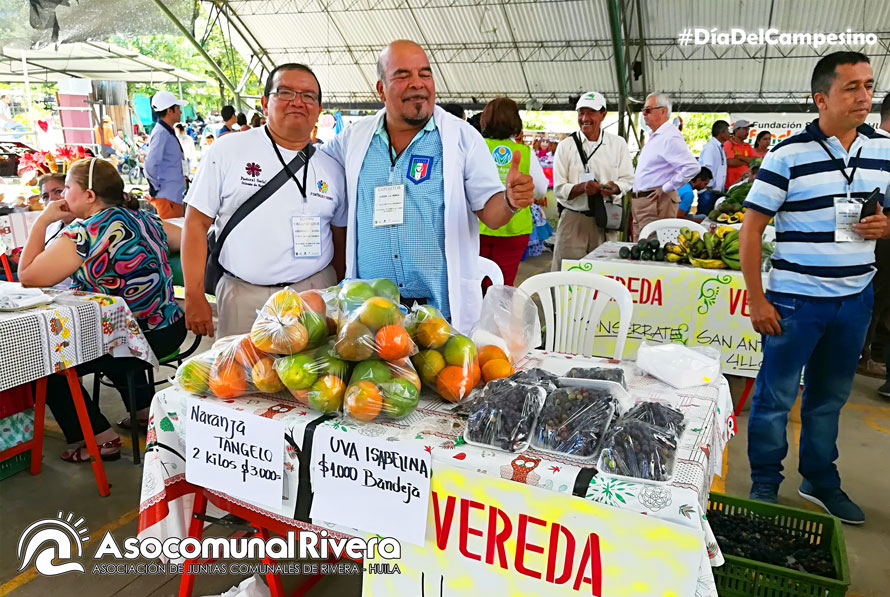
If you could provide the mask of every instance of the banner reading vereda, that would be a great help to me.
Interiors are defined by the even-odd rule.
[[[436,470],[431,482],[431,495],[425,548],[402,544],[402,557],[398,562],[401,574],[375,574],[366,571],[363,581],[363,597],[406,595],[437,597],[478,596],[545,596],[550,597],[587,595],[615,597],[633,596],[694,596],[703,546],[702,532],[638,514],[624,511],[583,499],[466,471]]]

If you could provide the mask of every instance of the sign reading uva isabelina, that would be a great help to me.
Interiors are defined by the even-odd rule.
[[[523,484],[466,471],[438,469],[432,477],[425,547],[403,544],[398,574],[375,574],[372,567],[363,577],[363,596],[418,595],[450,597],[489,595],[544,595],[551,597],[587,595],[615,597],[694,595],[703,553],[703,532],[650,517],[606,506],[583,498],[566,495]]]

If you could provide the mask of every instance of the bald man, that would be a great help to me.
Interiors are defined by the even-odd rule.
[[[531,176],[518,172],[518,152],[514,157],[504,188],[486,142],[472,126],[436,106],[434,74],[424,50],[416,42],[401,40],[388,45],[378,57],[376,90],[385,107],[375,115],[357,121],[320,149],[338,160],[346,170],[348,203],[346,276],[365,279],[386,278],[397,283],[404,303],[429,303],[440,309],[460,331],[467,333],[478,319],[481,308],[481,274],[478,268],[480,220],[494,230],[506,224],[517,211],[531,205],[535,186]]]

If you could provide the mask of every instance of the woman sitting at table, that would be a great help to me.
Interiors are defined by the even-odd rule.
[[[51,286],[70,276],[75,289],[123,297],[155,354],[163,357],[178,349],[186,335],[183,312],[174,300],[165,229],[156,215],[138,209],[138,204],[124,193],[124,183],[112,164],[93,157],[72,164],[66,179],[63,199],[49,203],[35,223],[23,252],[19,270],[20,281],[27,286]],[[153,391],[148,385],[144,361],[134,358],[117,358],[105,356],[77,367],[78,375],[100,372],[108,376],[124,398],[127,394],[128,373],[136,373],[136,404],[138,424],[146,422]],[[64,376],[50,375],[47,384],[47,403],[70,445],[61,458],[70,462],[85,462],[89,460],[70,390]],[[81,386],[92,427],[103,459],[112,460],[120,457],[120,439]],[[80,219],[67,226],[58,238],[44,248],[46,227],[72,214]],[[121,424],[137,424],[126,419]]]

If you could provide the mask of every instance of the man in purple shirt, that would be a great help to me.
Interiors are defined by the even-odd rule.
[[[159,91],[152,98],[151,105],[158,118],[150,137],[148,149],[145,160],[145,173],[149,183],[149,201],[163,220],[184,216],[183,199],[186,185],[185,180],[189,170],[182,147],[172,127],[180,120],[182,112],[181,107],[187,105],[186,101],[178,99],[171,92]]]
[[[647,98],[642,111],[645,123],[652,131],[638,158],[632,197],[633,240],[638,241],[641,229],[649,223],[657,220],[676,217],[679,201],[677,190],[699,172],[700,166],[690,151],[680,131],[668,122],[671,109],[670,99],[664,93],[652,93]]]

